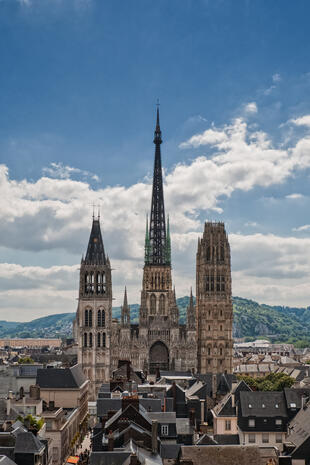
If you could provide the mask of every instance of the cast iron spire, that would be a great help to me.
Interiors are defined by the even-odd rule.
[[[152,197],[150,222],[149,239],[150,247],[149,264],[154,265],[163,265],[168,264],[167,260],[166,245],[166,236],[165,213],[164,204],[163,185],[160,146],[162,142],[159,118],[159,108],[157,105],[157,117],[156,126],[154,134],[155,154]]]

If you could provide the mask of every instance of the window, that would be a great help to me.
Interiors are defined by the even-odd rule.
[[[290,406],[290,408],[296,408],[296,403],[291,403]]]
[[[106,345],[106,334],[104,333],[102,333],[102,347],[105,347]]]
[[[262,433],[262,443],[269,443],[269,433]]]
[[[101,310],[99,309],[97,313],[97,326],[100,327],[101,327]]]
[[[92,311],[90,308],[89,312],[88,316],[89,314],[89,325],[87,326],[92,327],[93,323],[92,316]]]
[[[282,433],[276,433],[276,443],[282,443]]]
[[[87,334],[85,331],[84,336],[84,347],[87,347]]]
[[[248,426],[251,427],[255,427],[255,419],[249,419],[248,422]]]
[[[159,311],[160,315],[164,315],[165,313],[165,297],[162,293],[160,296],[159,303]]]
[[[93,337],[92,333],[89,333],[89,347],[92,347],[93,345]]]
[[[88,314],[88,310],[86,309],[84,313],[84,320],[85,326],[88,326],[89,325]]]
[[[101,345],[101,335],[99,332],[97,335],[97,347],[100,347]]]
[[[251,443],[255,443],[256,441],[255,434],[252,433],[248,435],[248,442]]]
[[[157,314],[156,313],[156,297],[153,293],[150,298],[150,313],[153,315]]]
[[[226,431],[230,431],[231,429],[231,420],[225,420],[225,429]]]
[[[161,434],[164,436],[168,436],[169,432],[169,428],[168,425],[162,425],[161,428]]]
[[[207,350],[208,355],[211,355],[211,350],[209,346]]]
[[[282,424],[282,419],[276,419],[275,422],[276,426],[281,426]]]
[[[97,326],[100,327],[104,327],[105,325],[105,313],[104,309],[99,309],[97,313]]]

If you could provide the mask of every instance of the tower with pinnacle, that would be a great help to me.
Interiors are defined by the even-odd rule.
[[[159,109],[157,109],[156,125],[154,135],[155,152],[150,220],[146,222],[145,247],[145,258],[141,296],[141,302],[139,318],[139,365],[152,373],[159,369],[181,368],[185,363],[184,356],[181,352],[181,339],[183,334],[179,324],[179,311],[176,301],[176,294],[172,286],[171,253],[171,246],[169,217],[166,222],[165,212],[161,156],[162,133],[160,128]]]
[[[196,307],[198,354],[198,372],[203,373],[211,372],[216,373],[232,372],[233,345],[232,330],[233,312],[231,282],[231,267],[230,248],[227,235],[225,230],[224,223],[217,223],[205,222],[203,237],[198,242],[196,269]]]
[[[93,221],[86,254],[81,261],[80,272],[79,295],[78,306],[75,323],[75,334],[78,344],[78,361],[82,366],[84,373],[91,382],[90,387],[90,399],[95,400],[97,391],[103,382],[109,381],[110,377],[110,367],[112,311],[112,289],[111,268],[109,259],[105,254],[100,225],[100,218],[93,217]]]

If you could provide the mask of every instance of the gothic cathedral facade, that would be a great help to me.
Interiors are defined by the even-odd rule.
[[[80,276],[79,301],[74,327],[74,333],[78,348],[78,363],[82,363],[83,371],[91,382],[91,398],[95,399],[96,393],[102,382],[108,382],[113,370],[117,368],[119,360],[130,360],[134,368],[154,374],[157,368],[164,370],[193,371],[220,373],[225,371],[232,372],[232,315],[230,250],[223,223],[206,223],[203,238],[198,242],[196,284],[197,301],[195,306],[192,291],[185,324],[180,324],[175,291],[172,283],[171,248],[169,221],[165,215],[161,157],[161,147],[162,139],[159,118],[159,112],[157,108],[157,118],[154,136],[155,154],[150,221],[146,221],[145,251],[139,320],[139,324],[131,324],[126,287],[120,321],[112,319],[112,285],[110,261],[105,252],[100,227],[100,220],[94,218],[86,255],[81,261]]]

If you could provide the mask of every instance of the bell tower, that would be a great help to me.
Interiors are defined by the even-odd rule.
[[[231,282],[231,269],[230,248],[225,228],[223,223],[206,222],[202,239],[198,239],[198,245],[196,267],[196,315],[198,350],[198,373],[222,373],[227,372],[232,374],[233,340],[232,335],[233,313]]]
[[[100,225],[100,218],[95,219],[93,215],[92,226],[86,256],[81,260],[79,294],[79,300],[75,325],[76,327],[75,331],[78,344],[78,361],[82,366],[84,373],[91,382],[89,399],[95,400],[97,392],[102,383],[110,380],[110,349],[112,314],[112,289],[111,268],[109,259],[105,254]]]

